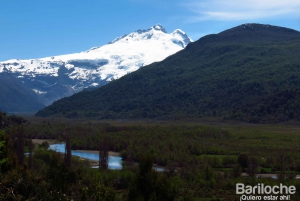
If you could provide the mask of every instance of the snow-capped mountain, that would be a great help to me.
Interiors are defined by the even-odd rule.
[[[138,30],[132,33],[117,38],[105,45],[98,47],[94,47],[85,52],[34,59],[22,60],[16,59],[0,62],[0,73],[9,73],[22,80],[23,83],[37,94],[45,105],[49,105],[54,101],[66,96],[71,95],[88,87],[94,87],[103,85],[112,80],[117,79],[144,66],[164,59],[169,56],[186,47],[192,41],[182,30],[178,29],[168,34],[164,28],[158,24],[146,30]]]

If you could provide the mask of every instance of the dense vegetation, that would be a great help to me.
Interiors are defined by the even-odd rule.
[[[300,182],[294,179],[295,175],[300,173],[299,127],[277,125],[269,126],[257,125],[217,124],[208,126],[201,123],[194,124],[181,122],[168,122],[140,123],[136,122],[120,123],[115,122],[107,123],[94,121],[72,121],[61,119],[33,119],[28,123],[20,125],[16,122],[0,131],[0,161],[1,165],[0,180],[0,200],[124,200],[133,201],[168,200],[231,201],[240,197],[235,194],[235,186],[237,182],[253,185],[260,183],[275,185],[282,183],[286,185],[296,185],[297,192],[290,200],[299,200]],[[72,157],[71,165],[67,163],[66,156],[45,150],[47,143],[35,147],[33,153],[24,158],[24,150],[30,153],[32,149],[31,138],[53,139],[65,142],[67,134],[73,149],[92,149],[97,150],[105,138],[110,151],[119,151],[123,159],[123,170],[92,169],[88,162]],[[277,180],[269,178],[256,178],[255,173],[274,173],[279,175]],[[159,164],[165,168],[165,172],[157,172],[152,169],[153,164]],[[242,171],[251,175],[247,177],[241,176]]]
[[[23,118],[19,116],[14,115],[10,116],[8,116],[5,112],[1,112],[0,110],[0,129],[10,127],[8,126],[16,125],[24,123],[28,123],[26,122],[28,121]]]
[[[17,112],[26,113],[38,111],[44,107],[44,105],[39,102],[36,94],[27,87],[19,80],[13,76],[6,73],[0,73],[0,92],[1,96],[0,101],[0,111],[11,112],[9,113]]]
[[[296,90],[300,84],[300,33],[294,30],[278,27],[255,24],[249,24],[236,27],[217,34],[208,35],[189,45],[183,50],[158,63],[147,66],[110,83],[96,90],[82,92],[56,102],[37,113],[38,116],[62,116],[70,118],[83,117],[106,119],[150,118],[171,119],[209,117],[234,118],[242,120],[255,119],[257,114],[247,113],[247,118],[243,115],[236,115],[238,110],[243,111],[248,107],[271,96],[289,90]],[[297,119],[296,111],[299,110],[299,104],[289,105],[292,101],[288,101],[286,107],[295,107],[296,110],[289,110],[289,114],[284,118],[279,117],[276,112],[268,114],[276,122]],[[276,104],[270,104],[271,110],[276,110]],[[255,121],[264,122],[263,118]]]
[[[249,104],[233,112],[231,118],[235,119],[249,122],[254,123],[276,123],[284,121],[287,121],[292,119],[296,121],[300,121],[300,89],[294,90],[287,90],[276,93],[260,100]]]

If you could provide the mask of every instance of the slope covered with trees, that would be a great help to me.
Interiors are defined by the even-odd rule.
[[[249,104],[239,109],[232,112],[231,118],[248,122],[253,123],[276,123],[291,120],[300,121],[300,88],[295,90],[287,90],[276,93],[260,100]]]
[[[238,110],[263,99],[286,90],[296,90],[300,84],[300,32],[286,28],[259,24],[247,24],[238,26],[220,33],[208,35],[189,45],[183,50],[158,63],[147,66],[110,83],[94,91],[85,91],[60,100],[38,112],[37,116],[93,117],[102,119],[121,118],[163,118],[167,119],[188,118],[195,118],[211,116],[217,116],[225,118],[235,118],[234,114]]]
[[[0,102],[0,111],[11,112],[11,113],[16,112],[21,112],[25,113],[30,112],[35,112],[43,108],[45,106],[39,102],[38,99],[37,95],[27,87],[19,80],[13,76],[5,73],[1,73],[0,78],[0,95],[1,93]]]

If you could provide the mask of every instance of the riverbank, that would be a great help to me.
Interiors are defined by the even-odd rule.
[[[47,141],[49,145],[63,143],[56,140],[48,139],[32,139],[33,144],[37,145],[41,145],[42,143]],[[88,153],[99,154],[99,151],[95,150],[75,150],[75,151],[84,153]],[[121,154],[119,152],[109,151],[108,152],[108,156],[120,156]]]
[[[99,151],[95,150],[74,150],[76,151],[86,153],[90,153],[99,154]],[[108,156],[119,156],[122,155],[118,152],[108,151]]]
[[[82,160],[87,160],[91,162],[91,166],[95,166],[98,165],[99,161],[99,151],[93,150],[72,150],[72,156],[76,156],[80,158]],[[120,154],[116,152],[109,152],[108,159],[108,169],[122,169],[122,158],[119,156],[115,156]],[[54,144],[50,145],[49,149],[61,153],[65,153],[65,143],[57,143],[59,144]]]
[[[81,160],[85,160],[89,162],[91,167],[94,167],[99,165],[99,160],[96,160],[85,158],[78,156]],[[91,150],[75,150],[76,152],[96,154],[99,154],[99,151]],[[108,155],[109,156],[120,156],[120,153],[116,152],[110,152],[109,150]]]

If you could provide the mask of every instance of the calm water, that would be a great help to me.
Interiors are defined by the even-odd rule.
[[[108,159],[109,160],[108,165],[108,169],[122,169],[122,158],[119,156],[109,156]],[[89,153],[80,151],[72,150],[72,155],[78,156],[87,159],[94,160],[98,161],[99,159],[99,154],[95,153]],[[63,144],[54,144],[50,145],[49,149],[52,150],[57,151],[55,152],[65,153],[65,143],[61,143]]]

